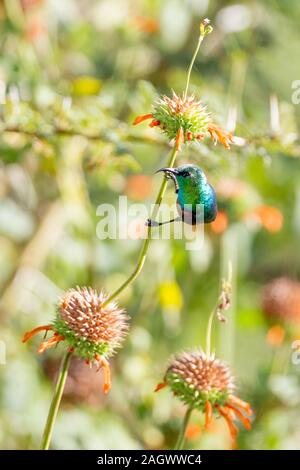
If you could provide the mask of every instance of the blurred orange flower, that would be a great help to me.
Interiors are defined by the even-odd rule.
[[[278,322],[285,322],[294,325],[300,325],[300,283],[293,279],[286,277],[279,277],[272,280],[264,286],[262,293],[262,310],[268,319]]]
[[[28,24],[26,28],[26,36],[29,41],[33,42],[37,40],[42,36],[47,33],[47,24],[40,18],[33,18]]]
[[[159,30],[159,24],[157,20],[155,18],[151,17],[139,16],[135,16],[137,17],[134,17],[132,22],[135,27],[141,31],[144,32],[152,34],[157,33]]]
[[[42,6],[40,5],[44,4],[44,0],[21,0],[21,3],[22,7],[24,10],[25,11],[35,7]]]
[[[279,325],[275,325],[270,328],[269,329],[266,336],[266,343],[273,347],[277,347],[281,345],[283,343],[285,336],[285,331],[283,327]]]
[[[143,175],[136,175],[128,178],[125,190],[125,192],[130,199],[137,200],[143,200],[150,196],[152,192],[152,180],[149,176]]]
[[[213,232],[217,234],[222,234],[226,229],[228,225],[228,217],[225,211],[219,211],[216,218],[210,225]]]
[[[185,436],[186,438],[191,440],[196,439],[199,437],[202,431],[202,427],[198,424],[192,423],[190,423],[187,427],[185,434]]]
[[[263,205],[256,208],[250,216],[256,217],[264,228],[271,233],[275,233],[281,230],[283,223],[283,216],[281,212],[276,208],[271,206]]]

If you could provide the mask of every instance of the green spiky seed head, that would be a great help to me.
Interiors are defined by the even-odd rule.
[[[208,126],[211,121],[210,114],[206,111],[206,107],[199,101],[197,101],[193,95],[185,98],[179,96],[173,91],[173,97],[163,96],[154,106],[153,117],[155,122],[157,122],[160,128],[166,134],[170,140],[176,138],[179,130],[182,129],[184,140],[184,142],[202,139],[208,130]]]
[[[212,356],[208,357],[201,350],[196,350],[191,352],[185,352],[173,358],[165,376],[165,383],[170,387],[174,394],[190,408],[197,409],[205,412],[205,404],[208,400],[213,406],[216,405],[224,406],[227,402],[228,396],[233,391],[234,387],[233,380],[228,366],[221,361]]]

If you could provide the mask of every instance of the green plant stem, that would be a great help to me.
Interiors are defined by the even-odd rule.
[[[213,320],[215,316],[216,312],[216,309],[213,309],[209,317],[208,322],[206,336],[206,355],[209,357],[211,353],[211,342],[212,330]]]
[[[132,273],[127,279],[116,291],[112,293],[104,303],[103,306],[105,306],[111,302],[114,299],[134,281],[138,276],[143,268],[147,255],[149,247],[151,240],[151,235],[152,227],[148,226],[147,236],[142,247],[136,267]],[[168,179],[164,178],[157,196],[153,210],[150,219],[155,220],[167,186],[167,180]],[[171,168],[174,166],[178,150],[176,149],[176,145],[175,143],[167,167]]]
[[[202,42],[205,36],[201,35],[200,34],[199,39],[195,51],[188,69],[186,86],[184,94],[184,99],[188,98],[187,97],[188,90],[190,81],[191,73],[197,56]]]
[[[211,344],[212,330],[213,322],[214,318],[218,315],[218,312],[221,313],[220,309],[220,305],[222,305],[223,301],[223,295],[225,295],[224,288],[225,290],[224,280],[223,278],[222,285],[222,289],[217,302],[209,317],[207,326],[206,337],[206,355],[210,357],[211,351]],[[228,273],[226,283],[226,288],[227,292],[228,292],[229,285],[231,289],[232,277],[232,265],[230,260],[228,258]]]
[[[237,316],[236,306],[237,276],[239,261],[238,257],[239,255],[239,240],[241,237],[240,224],[233,224],[226,230],[221,239],[220,251],[221,271],[221,277],[223,277],[230,264],[231,268],[231,284],[232,288],[230,308],[227,315],[228,319],[226,329],[226,336],[223,332],[223,329],[220,329],[219,336],[219,353],[227,362],[233,365],[235,356],[236,332],[236,314]]]
[[[180,450],[183,448],[185,440],[185,434],[187,426],[189,422],[190,417],[192,412],[192,408],[188,408],[185,414],[181,428],[174,450]]]
[[[54,392],[47,419],[42,439],[41,446],[41,450],[47,450],[49,449],[52,433],[56,418],[61,400],[67,376],[68,372],[69,365],[72,354],[71,352],[67,352],[62,360],[60,369]]]

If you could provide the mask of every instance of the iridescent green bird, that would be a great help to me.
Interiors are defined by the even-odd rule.
[[[177,205],[179,217],[168,221],[159,223],[154,221],[148,220],[147,225],[154,226],[158,226],[179,220],[191,225],[195,225],[201,223],[210,223],[214,221],[217,215],[217,207],[216,194],[214,189],[208,181],[205,174],[201,168],[195,165],[187,164],[176,168],[162,168],[157,172],[164,172],[166,177],[173,180],[175,187],[175,191],[177,195]]]

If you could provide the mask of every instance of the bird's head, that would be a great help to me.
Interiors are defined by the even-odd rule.
[[[164,172],[165,176],[173,180],[175,185],[176,191],[189,187],[197,186],[202,184],[206,184],[207,180],[205,174],[201,168],[195,165],[190,164],[186,164],[175,168],[163,168],[157,171],[160,172]]]

